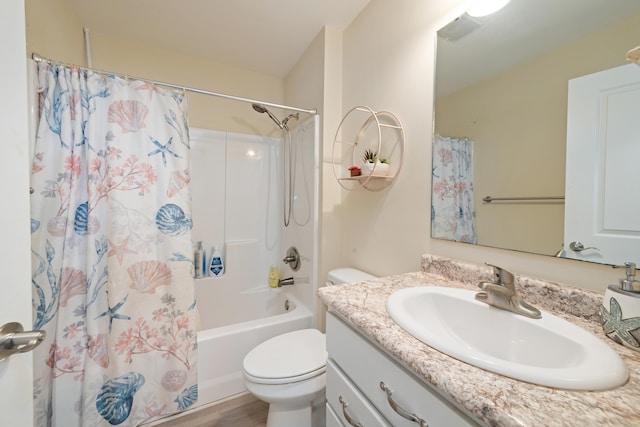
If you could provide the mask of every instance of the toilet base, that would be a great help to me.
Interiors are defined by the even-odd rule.
[[[266,427],[312,427],[312,409],[310,405],[295,409],[293,409],[277,404],[270,404],[268,412],[268,415]]]
[[[267,385],[254,383],[245,379],[245,384],[250,392],[256,397],[268,403],[269,407],[266,427],[319,427],[323,424],[313,423],[314,413],[318,417],[318,407],[324,406],[325,398],[326,372],[301,382],[278,385]]]
[[[293,409],[289,406],[276,404],[270,404],[268,412],[268,417],[266,427],[322,427],[326,426],[325,409],[326,400],[324,394],[320,394],[310,405]]]

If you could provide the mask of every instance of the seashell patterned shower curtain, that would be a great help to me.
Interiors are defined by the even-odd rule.
[[[185,94],[161,89],[151,84],[73,68],[40,63],[38,69],[40,117],[32,167],[32,272],[34,328],[47,330],[47,340],[34,351],[34,426],[134,426],[148,418],[188,408],[197,400],[195,306],[192,267],[191,217],[189,175],[190,156]]]
[[[473,165],[473,141],[466,138],[458,138],[436,135],[433,142],[432,195],[432,208],[431,217],[432,237],[466,243],[477,243],[477,239],[475,219],[476,215],[474,202]]]

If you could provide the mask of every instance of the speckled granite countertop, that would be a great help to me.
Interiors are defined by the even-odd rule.
[[[424,344],[399,327],[387,314],[385,306],[387,297],[395,291],[409,287],[433,285],[478,290],[476,284],[481,280],[487,280],[491,275],[490,269],[434,256],[425,255],[422,259],[422,271],[393,276],[341,286],[322,287],[318,293],[326,305],[403,365],[488,425],[497,426],[640,426],[640,354],[615,343],[604,336],[599,321],[598,308],[601,303],[602,295],[592,291],[516,276],[516,286],[520,296],[526,301],[540,309],[557,315],[593,333],[607,342],[623,357],[630,371],[630,379],[625,385],[613,390],[590,392],[559,390],[518,381],[474,367],[450,357]]]

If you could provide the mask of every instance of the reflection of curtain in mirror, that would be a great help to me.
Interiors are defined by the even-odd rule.
[[[455,138],[436,135],[433,145],[432,210],[432,237],[468,243],[476,243],[475,211],[473,189],[473,142],[465,138]]]

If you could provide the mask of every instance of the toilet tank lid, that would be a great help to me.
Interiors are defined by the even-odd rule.
[[[375,279],[377,277],[370,274],[360,270],[353,268],[340,268],[329,271],[328,276],[329,284],[340,284],[349,283],[367,280]]]

